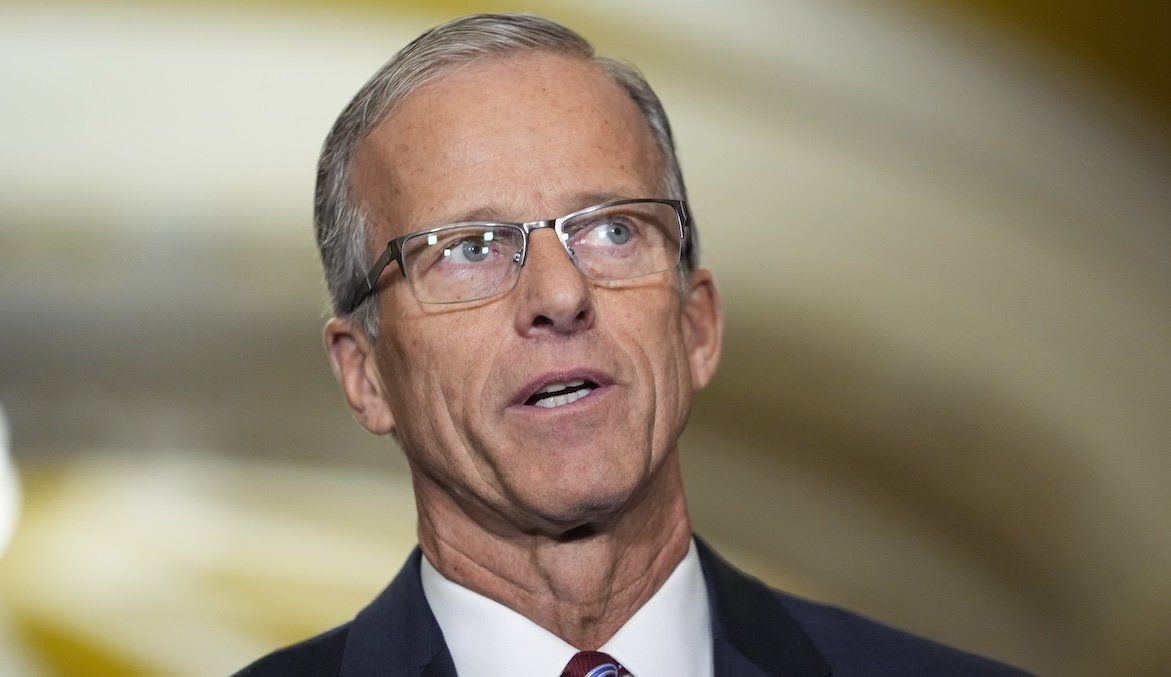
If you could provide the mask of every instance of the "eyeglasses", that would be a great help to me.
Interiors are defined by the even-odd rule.
[[[623,199],[592,206],[558,218],[522,223],[479,221],[457,223],[419,231],[389,241],[384,252],[358,284],[343,310],[349,314],[375,291],[378,279],[391,261],[395,261],[419,302],[434,304],[469,302],[502,294],[514,287],[526,258],[530,234],[537,229],[553,228],[573,264],[589,279],[610,281],[635,278],[669,270],[678,265],[688,233],[689,215],[685,201],[664,199]]]

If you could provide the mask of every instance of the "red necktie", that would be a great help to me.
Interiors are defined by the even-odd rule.
[[[582,652],[577,653],[568,663],[560,677],[618,677],[631,674],[615,659],[606,653],[598,652]]]

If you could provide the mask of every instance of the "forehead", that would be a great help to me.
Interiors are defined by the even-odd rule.
[[[585,206],[595,197],[658,197],[663,172],[662,159],[647,122],[627,93],[594,64],[583,59],[542,53],[528,53],[517,56],[488,57],[465,65],[410,94],[362,144],[356,158],[355,175],[358,192],[376,228],[389,237],[478,214],[475,218],[526,220],[550,217]]]

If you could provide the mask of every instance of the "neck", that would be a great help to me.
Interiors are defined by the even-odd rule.
[[[500,529],[498,523],[487,529],[440,487],[415,472],[420,545],[426,557],[444,577],[506,605],[581,650],[595,650],[607,641],[661,586],[688,551],[691,536],[677,454],[673,452],[649,483],[615,514],[562,533]]]

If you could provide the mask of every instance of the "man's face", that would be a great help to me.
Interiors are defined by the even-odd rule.
[[[683,297],[675,270],[619,283],[592,283],[578,273],[551,229],[533,232],[526,263],[513,290],[489,300],[453,305],[429,305],[418,302],[395,266],[380,279],[380,336],[371,346],[380,393],[414,472],[470,510],[526,529],[567,529],[612,513],[650,483],[673,452],[689,411],[692,392],[706,384],[715,362],[699,364],[695,345],[718,335],[719,317],[716,303],[707,272],[697,273],[702,289]],[[542,54],[479,59],[411,94],[363,144],[356,161],[357,186],[379,242],[428,227],[466,220],[530,221],[555,217],[610,199],[662,196],[663,162],[647,124],[625,92],[585,60]],[[579,381],[598,385],[587,396],[559,407],[536,407],[529,398],[543,386]]]

